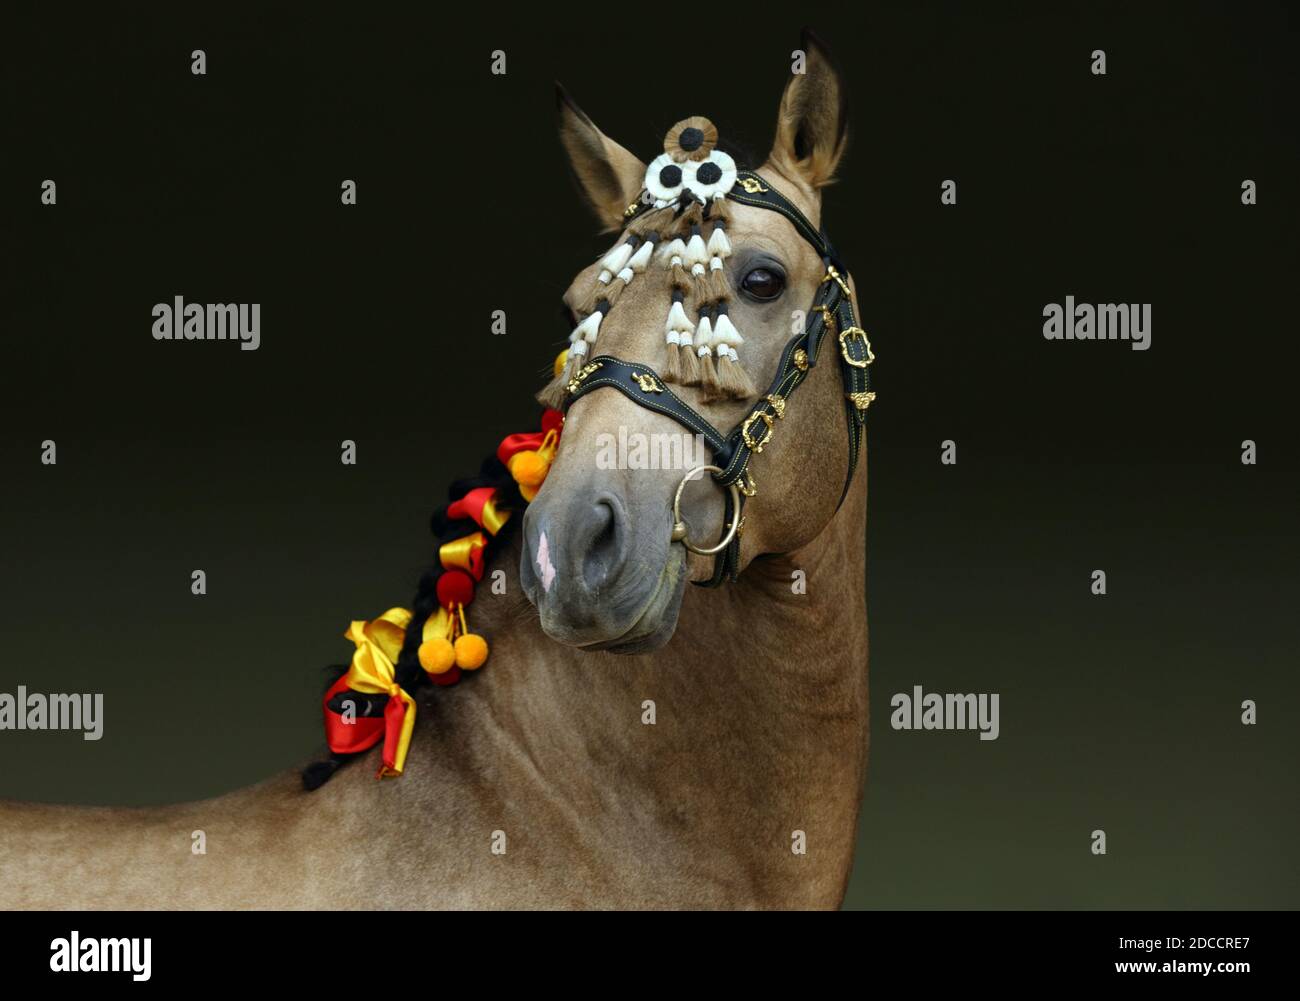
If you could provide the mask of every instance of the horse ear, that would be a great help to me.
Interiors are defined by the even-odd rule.
[[[560,140],[565,150],[578,188],[607,231],[621,229],[625,210],[641,191],[647,166],[626,149],[602,133],[557,82],[556,90]]]
[[[778,116],[775,142],[768,161],[782,173],[814,190],[832,182],[847,142],[847,91],[843,77],[826,44],[810,29],[804,28],[801,39],[801,48],[804,55],[802,73],[794,72],[784,91]]]

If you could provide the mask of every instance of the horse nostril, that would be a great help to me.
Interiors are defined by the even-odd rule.
[[[584,581],[589,591],[596,591],[619,573],[626,556],[624,550],[625,538],[621,510],[611,499],[603,498],[595,503],[591,510],[588,536],[590,540],[583,561]]]

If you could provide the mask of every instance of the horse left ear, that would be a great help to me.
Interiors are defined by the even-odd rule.
[[[622,228],[625,220],[624,212],[640,192],[644,181],[646,166],[634,155],[600,131],[557,82],[556,92],[560,139],[568,158],[575,182],[591,208],[603,225],[605,231],[616,231]]]
[[[778,117],[775,141],[769,160],[782,174],[805,184],[813,191],[832,182],[847,141],[847,92],[843,76],[828,47],[811,29],[804,28],[800,46],[804,55],[802,73],[794,72],[784,91]]]

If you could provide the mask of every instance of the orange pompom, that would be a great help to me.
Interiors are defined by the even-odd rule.
[[[566,349],[558,354],[554,362],[553,369],[554,377],[558,378],[564,370],[566,364],[568,359],[568,350]]]
[[[525,450],[517,453],[509,459],[508,468],[515,481],[525,487],[538,488],[545,479],[549,469],[550,461],[538,452],[531,450]]]
[[[457,666],[465,670],[474,670],[482,666],[488,657],[489,650],[485,638],[476,634],[468,633],[458,637],[455,643],[455,661]]]
[[[457,659],[457,651],[447,639],[439,637],[422,643],[418,650],[418,659],[423,669],[430,674],[442,674],[449,670],[455,663]]]

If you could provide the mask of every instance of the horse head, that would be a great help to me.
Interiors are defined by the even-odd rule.
[[[610,252],[578,273],[563,298],[575,326],[565,367],[541,398],[567,409],[562,442],[550,473],[526,513],[520,578],[548,636],[576,648],[636,652],[658,648],[673,636],[687,581],[703,584],[730,579],[762,555],[795,551],[819,535],[839,506],[861,435],[845,391],[857,389],[857,412],[865,411],[865,384],[853,384],[870,360],[870,345],[854,337],[850,285],[820,233],[821,188],[832,181],[846,143],[846,99],[842,77],[822,42],[805,33],[806,72],[791,75],[780,102],[773,146],[765,162],[751,170],[720,148],[714,125],[700,116],[680,122],[666,136],[664,153],[647,164],[601,131],[559,88],[559,135],[580,191],[607,231],[620,233]],[[703,554],[730,533],[737,540],[718,554]],[[685,481],[688,470],[704,464],[715,469]]]

